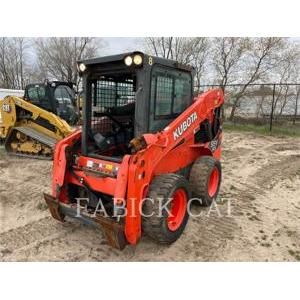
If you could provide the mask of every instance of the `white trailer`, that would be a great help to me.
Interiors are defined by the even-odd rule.
[[[9,96],[14,96],[23,97],[24,95],[24,90],[20,90],[8,89],[1,89],[0,87],[0,99],[4,99],[6,96],[11,95]]]

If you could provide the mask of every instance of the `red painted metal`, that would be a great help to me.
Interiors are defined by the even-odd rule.
[[[171,205],[170,214],[168,217],[167,221],[168,227],[170,231],[175,231],[179,228],[182,223],[184,219],[185,213],[186,215],[187,203],[188,199],[187,198],[187,194],[185,190],[181,188],[182,189],[177,189],[173,195],[173,200],[172,198]]]
[[[81,130],[76,130],[76,131],[64,139],[58,142],[55,147],[54,157],[53,164],[53,169],[52,190],[52,194],[55,198],[59,198],[58,192],[63,188],[65,181],[66,178],[68,174],[66,151],[67,148],[72,146],[77,141],[81,138]]]
[[[134,154],[124,156],[122,162],[118,163],[86,157],[78,153],[78,158],[72,166],[73,171],[76,175],[72,174],[67,167],[68,163],[67,153],[69,149],[73,149],[73,145],[81,136],[81,131],[77,131],[57,144],[55,151],[53,174],[53,184],[52,193],[55,198],[64,203],[68,203],[68,199],[66,191],[67,183],[82,184],[78,181],[78,177],[83,179],[94,190],[110,195],[114,197],[114,201],[120,203],[125,201],[127,212],[125,219],[125,235],[128,243],[133,244],[137,243],[141,235],[141,218],[140,209],[147,190],[154,176],[161,174],[176,172],[180,169],[189,165],[202,155],[211,155],[218,159],[221,157],[221,147],[222,133],[218,135],[218,147],[212,152],[209,147],[209,143],[195,143],[194,136],[199,128],[199,124],[206,119],[212,121],[215,108],[220,107],[224,101],[223,91],[219,90],[210,90],[195,98],[194,102],[162,131],[155,134],[144,134],[143,137],[147,144],[146,148],[141,150]],[[92,171],[101,171],[100,164],[110,164],[112,169],[117,170],[115,177],[101,177],[93,176]]]
[[[213,171],[211,173],[208,183],[208,193],[210,197],[214,197],[216,194],[218,187],[220,179],[220,173],[217,167],[214,167]]]

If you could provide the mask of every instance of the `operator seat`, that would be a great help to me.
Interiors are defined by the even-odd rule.
[[[94,132],[92,135],[95,142],[97,146],[99,151],[104,154],[110,151],[111,149],[116,148],[114,152],[121,156],[129,152],[128,146],[130,141],[134,138],[134,123],[135,105],[135,101],[130,103],[122,106],[106,108],[106,112],[104,114],[110,115],[112,119],[114,119],[121,125],[117,130],[116,127],[118,127],[111,119],[110,124],[111,130],[104,132]],[[106,120],[106,125],[107,123],[108,120]],[[107,116],[108,119],[110,118]]]

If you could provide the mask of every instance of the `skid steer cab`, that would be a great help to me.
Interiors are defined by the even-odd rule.
[[[222,90],[210,90],[193,98],[193,69],[176,61],[150,56],[140,52],[129,53],[92,59],[78,62],[78,68],[83,81],[83,128],[57,143],[54,156],[52,195],[44,195],[52,216],[60,221],[64,221],[66,216],[77,218],[85,223],[101,227],[111,246],[121,249],[127,244],[135,245],[144,233],[159,243],[170,244],[177,240],[183,232],[189,218],[190,198],[197,198],[199,203],[208,206],[217,197],[221,180],[221,167],[220,163],[222,135],[220,113],[223,102]]]
[[[26,85],[24,96],[24,99],[30,102],[35,105],[55,114],[64,120],[70,125],[75,125],[79,120],[80,115],[77,106],[77,100],[75,95],[74,84],[70,82],[58,81],[51,81],[45,80],[45,83],[34,83]]]

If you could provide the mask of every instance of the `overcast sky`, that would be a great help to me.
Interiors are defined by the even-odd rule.
[[[143,51],[144,49],[144,38],[140,37],[99,37],[104,41],[103,46],[97,55],[101,56],[117,54],[120,54],[125,52],[136,51],[138,50]],[[33,63],[36,59],[36,58],[33,50],[30,54],[32,58]],[[300,38],[290,38],[295,42],[300,43]]]
[[[123,52],[131,51],[136,50],[142,50],[142,46],[143,42],[142,43],[142,38],[134,37],[108,37],[103,39],[106,45],[105,46],[105,51],[104,49],[105,54],[119,54]]]
[[[103,51],[105,55],[118,54],[129,51],[128,52],[136,50],[143,50],[143,38],[139,37],[107,37],[103,39],[106,45],[104,51]],[[295,42],[300,43],[300,37],[294,37],[290,38]]]

